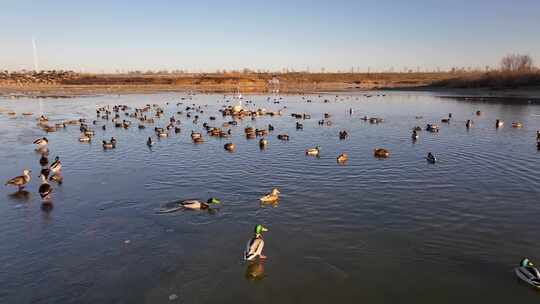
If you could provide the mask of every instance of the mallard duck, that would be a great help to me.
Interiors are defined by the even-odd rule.
[[[111,142],[108,142],[104,140],[102,142],[103,149],[107,150],[108,149],[113,149],[115,148],[115,144]]]
[[[152,147],[154,143],[153,142],[151,137],[148,137],[147,141],[146,143],[148,147]]]
[[[426,157],[426,160],[430,163],[436,163],[437,160],[435,156],[430,152],[429,152]]]
[[[270,124],[268,126],[268,131],[274,131],[274,126]]]
[[[348,155],[344,153],[340,154],[337,158],[337,163],[343,164],[344,163],[348,160]]]
[[[264,148],[268,145],[268,141],[266,139],[262,138],[262,140],[261,138],[259,142],[259,146],[260,148]]]
[[[91,141],[91,137],[88,136],[83,133],[83,134],[80,135],[79,140],[81,142],[89,142]]]
[[[426,131],[428,131],[434,133],[439,132],[439,126],[435,124],[427,124],[426,127]]]
[[[346,139],[348,136],[348,135],[347,131],[343,130],[345,131],[340,131],[339,134],[339,138],[342,140]]]
[[[263,259],[267,258],[262,253],[264,246],[264,241],[262,237],[262,233],[269,230],[261,225],[256,225],[254,231],[254,235],[249,241],[246,247],[244,254],[244,259],[250,261],[251,261],[257,258]]]
[[[280,192],[277,188],[273,188],[271,192],[267,194],[266,194],[260,198],[260,201],[264,203],[273,203],[278,201]]]
[[[41,184],[38,190],[40,195],[43,201],[44,200],[45,201],[49,199],[49,197],[53,190],[52,186],[47,182],[47,178],[43,175],[40,175],[41,183]]]
[[[296,129],[298,130],[302,130],[303,128],[303,124],[302,124],[298,122],[296,122]]]
[[[285,134],[281,134],[277,136],[278,139],[284,141],[288,141],[290,139],[289,135]]]
[[[38,147],[39,148],[47,146],[48,142],[49,142],[47,138],[45,137],[41,137],[43,138],[39,138],[35,140],[34,140],[33,144],[36,144]]]
[[[389,153],[390,154],[388,150],[382,148],[378,148],[374,150],[374,156],[378,158],[385,158],[389,157]]]
[[[445,118],[441,119],[441,122],[444,123],[450,123],[450,118]]]
[[[321,147],[317,146],[314,148],[310,148],[305,151],[305,154],[311,156],[318,156],[320,153],[320,148]]]
[[[477,110],[476,113],[477,116],[480,116],[481,115],[481,111],[479,110]]]
[[[495,127],[496,125],[496,128],[501,128],[504,124],[504,122],[498,119],[496,121]]]
[[[41,166],[46,166],[48,163],[48,159],[46,155],[47,154],[42,154],[41,158],[40,158],[39,162]]]
[[[4,184],[18,187],[18,191],[20,191],[29,183],[31,179],[30,175],[31,171],[27,169],[23,170],[23,175],[15,177],[9,180]]]
[[[219,199],[215,198],[209,198],[206,203],[198,201],[199,200],[188,200],[181,202],[182,207],[186,209],[195,210],[204,210],[209,209],[210,205],[215,204],[219,204],[221,203]]]
[[[191,136],[192,140],[196,140],[198,138],[202,138],[202,134],[200,133],[196,133],[198,132],[191,131]]]
[[[520,122],[513,122],[512,125],[513,128],[522,128],[523,126],[524,125]]]
[[[231,152],[235,150],[235,145],[232,143],[227,143],[224,145],[224,149]]]
[[[537,131],[536,135],[537,141],[540,141],[540,131]]]
[[[413,141],[418,139],[419,137],[419,136],[416,130],[413,130],[411,137]]]
[[[59,157],[60,156],[56,156],[54,161],[50,166],[50,171],[55,174],[60,172],[62,168],[62,164]]]
[[[473,125],[473,121],[471,120],[467,120],[466,125],[466,127],[467,129],[472,127]]]
[[[158,137],[163,138],[168,137],[168,133],[164,130],[161,130],[157,133]]]

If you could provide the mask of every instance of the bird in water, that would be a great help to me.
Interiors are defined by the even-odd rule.
[[[305,154],[311,156],[318,156],[320,153],[320,148],[321,147],[317,146],[314,148],[310,148],[305,151]]]
[[[181,204],[185,209],[196,210],[205,210],[210,208],[210,205],[215,204],[219,204],[221,203],[219,199],[215,198],[209,198],[206,203],[198,201],[199,200],[188,200],[181,202]]]
[[[49,162],[46,154],[42,154],[41,158],[40,158],[39,162],[41,166],[45,166],[48,165],[48,161]]]
[[[146,143],[148,147],[152,147],[154,143],[153,142],[151,137],[148,137],[147,143]]]
[[[337,158],[337,163],[342,164],[344,164],[348,159],[348,155],[345,153],[340,154]]]
[[[15,177],[9,180],[4,184],[18,187],[19,192],[29,183],[31,179],[30,175],[31,171],[27,169],[26,169],[24,170],[23,171],[23,175]]]
[[[43,154],[46,154],[48,151],[47,144],[48,146],[48,139],[45,137],[44,137],[36,139],[33,143],[38,147],[34,150]]]
[[[40,196],[44,202],[48,201],[53,190],[52,186],[47,182],[47,178],[45,175],[41,174],[40,176],[41,182],[41,184],[38,191],[39,191]]]
[[[436,163],[437,160],[435,156],[430,152],[429,152],[426,157],[426,160],[430,163]]]
[[[273,188],[271,192],[261,197],[260,200],[263,203],[273,203],[278,201],[280,192],[277,188]]]
[[[58,155],[57,157],[56,155],[55,160],[50,166],[50,170],[53,174],[57,174],[61,171],[62,167],[62,164]]]
[[[268,231],[268,229],[259,224],[255,226],[254,235],[249,241],[246,247],[244,254],[244,260],[251,261],[255,260],[256,258],[263,259],[268,258],[262,254],[264,246],[264,241],[262,237],[262,233]]]

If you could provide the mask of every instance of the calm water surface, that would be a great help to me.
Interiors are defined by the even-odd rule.
[[[226,102],[222,95],[197,95],[177,108],[182,94],[108,96],[67,99],[0,99],[0,177],[3,181],[20,174],[25,166],[33,170],[28,197],[13,195],[14,189],[0,186],[0,303],[426,303],[537,303],[540,294],[517,281],[512,269],[524,255],[540,262],[538,223],[540,216],[540,153],[536,150],[535,133],[540,127],[540,106],[465,102],[421,93],[394,92],[368,99],[361,94],[311,96],[309,104],[300,96],[285,96],[279,105],[262,96],[245,96],[255,104],[248,107],[276,110],[286,106],[284,116],[247,119],[234,126],[231,140],[206,137],[203,145],[193,145],[189,136],[190,130],[201,130],[209,115],[217,115],[217,127],[225,120],[217,112]],[[182,132],[158,141],[150,151],[144,142],[153,129],[115,129],[109,121],[107,131],[102,131],[98,120],[95,139],[91,144],[79,144],[77,125],[47,135],[52,158],[59,154],[63,163],[64,184],[54,188],[54,210],[44,213],[37,191],[39,163],[31,141],[45,134],[36,127],[36,117],[22,117],[21,112],[45,113],[52,121],[84,117],[95,120],[95,106],[121,104],[137,108],[149,103],[164,106],[167,115],[155,125],[164,126],[166,119],[189,104],[208,105],[198,124],[180,114]],[[155,211],[163,203],[178,199],[203,198],[218,197],[223,203],[218,212],[179,212],[160,216]],[[267,225],[265,254],[269,257],[265,263],[248,266],[241,260],[243,249],[256,223]],[[275,126],[268,149],[261,151],[257,142],[243,137],[244,126],[264,128],[269,122]],[[454,120],[448,125],[443,123],[439,134],[422,133],[414,145],[410,139],[411,127],[439,121],[451,111]],[[282,191],[280,203],[274,206],[261,206],[258,197],[276,186]],[[304,121],[304,131],[296,131],[292,112],[307,112],[314,118]],[[375,160],[371,154],[375,147],[385,147],[392,153],[388,160]],[[117,149],[103,152],[100,141],[115,136],[118,140]],[[376,126],[360,120],[363,115],[384,117],[385,122]],[[305,157],[304,149],[321,145],[321,158]],[[346,166],[336,165],[335,157],[344,151],[350,155]],[[427,163],[423,157],[431,150],[441,161],[433,166]],[[318,126],[323,113],[331,113],[332,126]],[[222,145],[230,140],[238,146],[235,153],[224,152]],[[288,132],[292,140],[280,143],[275,135]],[[351,137],[340,142],[337,131],[346,129]],[[493,123],[498,117],[507,123],[497,131]],[[512,129],[511,121],[523,121],[525,128]],[[465,120],[474,118],[475,126],[467,132]],[[246,279],[251,271],[261,275],[257,280]],[[15,119],[7,115],[8,110],[19,113]],[[484,115],[476,117],[474,111],[481,110]]]

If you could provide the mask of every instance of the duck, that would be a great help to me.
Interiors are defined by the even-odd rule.
[[[479,110],[476,111],[476,116],[481,116],[481,111]]]
[[[224,145],[224,149],[228,151],[233,152],[235,149],[235,145],[232,143],[227,143]]]
[[[416,130],[413,130],[411,137],[413,141],[417,140],[419,137],[419,136]]]
[[[450,123],[450,118],[445,118],[441,119],[441,122],[444,123]]]
[[[30,177],[31,170],[26,169],[24,170],[23,171],[23,175],[15,177],[7,181],[5,184],[7,187],[7,185],[19,187],[18,188],[19,193],[30,181],[31,179],[31,175]]]
[[[47,201],[49,198],[49,197],[53,190],[52,186],[47,182],[47,180],[46,176],[40,174],[41,184],[38,190],[41,198],[42,198],[43,201]]]
[[[437,161],[436,157],[430,152],[429,152],[426,157],[426,160],[430,163],[436,163]]]
[[[269,229],[259,224],[255,226],[254,232],[254,236],[248,241],[246,248],[244,252],[244,260],[248,261],[252,261],[257,258],[262,259],[268,258],[264,255],[262,253],[264,246],[264,241],[262,237],[262,233],[267,231]]]
[[[48,140],[46,137],[41,137],[43,138],[39,138],[33,141],[33,144],[37,145],[38,149],[43,147],[47,146],[49,141]]]
[[[56,156],[54,161],[50,166],[50,170],[53,174],[57,174],[61,171],[62,167],[62,164],[60,160],[59,156]]]
[[[161,130],[157,132],[158,137],[163,138],[168,137],[168,133],[164,130]]]
[[[299,130],[303,130],[303,124],[302,124],[298,122],[296,122],[296,129]]]
[[[389,152],[388,150],[381,148],[376,148],[374,151],[374,156],[378,158],[388,158],[390,153]]]
[[[504,124],[504,122],[498,119],[496,121],[495,127],[496,125],[496,128],[501,128]]]
[[[527,258],[523,258],[520,263],[518,267],[515,268],[515,272],[518,277],[525,282],[535,288],[540,288],[540,272],[531,261]]]
[[[41,158],[40,158],[39,162],[41,166],[46,166],[48,163],[48,159],[46,155],[47,154],[42,154]]]
[[[115,144],[112,142],[108,142],[104,140],[102,142],[103,149],[107,150],[108,149],[113,149],[115,148]]]
[[[274,126],[270,124],[268,126],[268,131],[274,131]]]
[[[205,204],[205,202],[201,202],[198,200],[188,200],[181,202],[182,207],[186,209],[195,210],[205,210],[210,208],[210,205],[215,204],[219,204],[221,203],[219,199],[215,198],[209,198]]]
[[[540,141],[540,131],[537,131],[536,136],[537,141]]]
[[[198,133],[193,131],[192,130],[191,135],[192,140],[196,140],[198,138],[202,138],[202,134],[200,133]]]
[[[289,139],[289,135],[285,134],[281,134],[277,136],[278,139],[284,141],[289,141],[290,137]]]
[[[422,129],[420,126],[416,126],[411,130],[419,132],[423,130]]]
[[[151,137],[148,137],[147,141],[146,143],[148,147],[152,147],[154,143],[153,142]]]
[[[467,120],[466,124],[466,128],[468,129],[472,127],[474,123],[473,122],[472,120]]]
[[[435,124],[427,124],[426,127],[426,131],[433,132],[431,133],[435,133],[439,132],[439,126]]]
[[[523,126],[524,125],[520,122],[513,122],[512,125],[513,128],[522,128]]]
[[[259,146],[260,148],[264,148],[268,145],[268,141],[266,139],[262,138],[262,140],[261,138],[259,142]]]
[[[82,133],[79,138],[79,142],[89,142],[91,141],[91,137],[88,136],[83,133]]]
[[[339,138],[342,140],[346,139],[348,136],[348,135],[347,131],[343,130],[345,131],[340,131],[339,134]]]
[[[310,148],[305,151],[306,155],[313,156],[318,156],[320,153],[320,148],[321,147],[317,146],[314,148]]]
[[[278,201],[280,192],[277,188],[273,188],[271,192],[266,194],[260,198],[260,201],[263,203],[273,203]]]
[[[348,159],[348,155],[345,153],[340,154],[337,158],[337,163],[341,164],[345,163]]]

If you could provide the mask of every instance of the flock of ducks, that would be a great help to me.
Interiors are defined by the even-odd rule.
[[[165,114],[165,110],[157,104],[152,105],[148,104],[144,107],[132,109],[126,105],[103,106],[96,109],[96,119],[89,123],[84,119],[65,121],[53,124],[48,124],[48,118],[44,116],[39,117],[38,126],[47,133],[54,132],[69,125],[78,125],[80,130],[78,141],[82,143],[88,143],[92,141],[96,133],[93,126],[101,124],[101,130],[106,130],[108,126],[105,122],[110,120],[114,128],[129,129],[135,123],[138,129],[146,129],[148,125],[154,125],[155,138],[162,139],[182,132],[179,119],[172,115],[163,127],[155,126]],[[230,126],[236,126],[240,120],[251,118],[253,120],[261,116],[281,116],[286,107],[276,111],[268,111],[264,109],[260,109],[253,111],[244,109],[241,104],[234,106],[225,106],[219,110],[224,119],[231,118],[220,126],[211,126],[216,120],[216,116],[208,116],[209,121],[202,124],[208,136],[220,138],[229,138],[232,133]],[[42,168],[39,175],[40,183],[38,191],[44,204],[52,204],[50,199],[53,189],[49,181],[61,184],[63,179],[61,174],[62,164],[58,155],[49,166],[49,140],[45,137],[40,137],[33,142],[36,146],[35,150],[40,156],[39,163]],[[244,254],[244,258],[249,261],[259,258],[266,258],[262,253],[264,242],[261,234],[269,230],[261,225],[256,225],[253,236],[249,241]],[[219,198],[211,198],[204,202],[197,200],[187,200],[171,203],[159,212],[163,213],[172,212],[180,209],[197,210],[211,210],[211,205],[220,204]],[[267,136],[276,129],[270,123],[265,129],[256,129],[247,126],[243,131],[247,139],[259,138],[258,144],[261,149],[265,149],[269,144]],[[184,115],[196,125],[205,111],[206,106],[197,106],[192,104],[176,112],[177,115]],[[18,191],[22,191],[31,181],[31,170],[25,169],[22,174],[7,181],[5,185],[17,187]],[[269,192],[260,197],[261,203],[273,204],[279,202],[280,189],[274,188]],[[204,144],[204,134],[193,130],[189,133],[193,144]],[[111,136],[110,140],[102,140],[101,144],[104,150],[116,149],[117,139]],[[390,157],[390,151],[384,148],[375,148],[372,155],[376,158],[386,158]],[[305,149],[305,156],[319,157],[321,153],[320,145]],[[360,119],[371,124],[380,124],[384,122],[384,118],[364,116]],[[412,129],[411,139],[414,143],[420,138],[419,134],[424,128],[417,126]],[[325,113],[318,124],[322,126],[331,126],[330,114]],[[299,120],[311,119],[311,115],[306,113],[291,113],[292,117]],[[431,123],[426,125],[425,131],[435,133],[439,132],[440,128],[437,124]],[[335,160],[339,164],[345,164],[349,158],[348,154],[340,153]],[[236,145],[232,142],[228,142],[223,145],[225,151],[233,152],[236,150]],[[339,140],[345,140],[350,136],[346,130],[341,130],[338,134]],[[146,144],[150,149],[158,142],[152,137],[147,137]],[[283,133],[277,135],[277,139],[283,141],[290,141],[290,135]],[[426,157],[427,162],[436,163],[437,159],[430,151]],[[452,113],[441,119],[441,123],[451,123]],[[304,124],[297,120],[294,127],[298,130],[303,130]],[[464,126],[468,129],[472,128],[475,123],[471,120],[467,120]],[[501,129],[505,123],[501,120],[496,120],[495,127]],[[536,138],[537,147],[540,151],[540,131],[537,131]],[[523,124],[519,122],[512,122],[512,128],[522,128]],[[348,114],[352,115],[354,110],[350,109]],[[181,106],[184,102],[178,102],[177,107]],[[274,105],[281,102],[274,99]],[[481,112],[477,110],[476,115],[480,116]],[[417,119],[423,118],[417,115]]]

